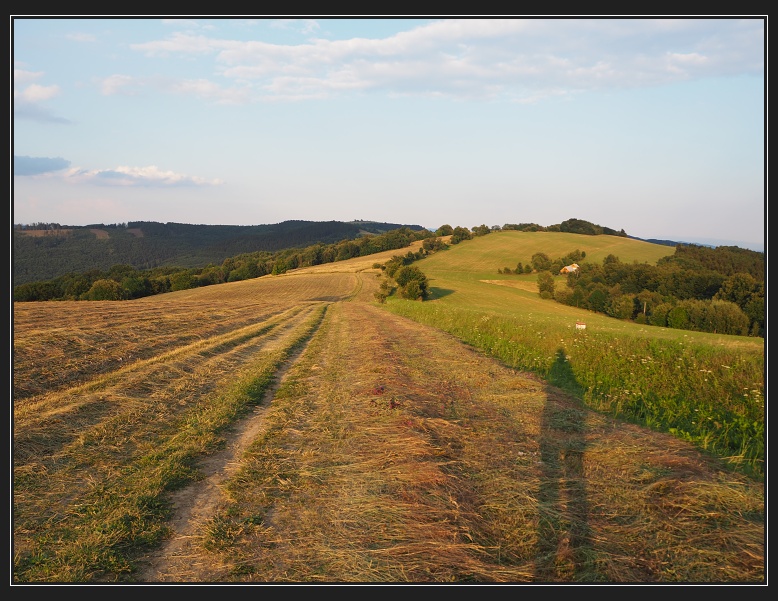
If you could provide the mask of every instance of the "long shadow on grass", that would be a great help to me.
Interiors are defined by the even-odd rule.
[[[430,294],[428,300],[432,300],[444,297],[454,293],[454,290],[436,287],[430,287],[429,290]]]
[[[587,492],[583,461],[586,444],[584,428],[585,413],[560,394],[558,387],[571,392],[581,389],[565,356],[564,348],[559,350],[549,375],[549,382],[555,386],[547,389],[546,403],[541,421],[540,448],[542,464],[541,484],[538,492],[539,504],[538,539],[535,566],[536,580],[543,582],[575,581],[583,582],[597,579],[592,560]]]

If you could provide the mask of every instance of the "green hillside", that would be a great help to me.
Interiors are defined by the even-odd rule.
[[[724,345],[738,344],[761,350],[764,340],[758,337],[725,336],[714,334],[648,326],[540,298],[537,287],[538,274],[512,275],[498,274],[498,268],[515,267],[518,261],[528,265],[534,253],[543,252],[553,259],[579,249],[587,254],[581,263],[601,263],[607,255],[617,256],[624,263],[644,263],[655,264],[665,257],[672,257],[676,248],[623,237],[603,235],[598,236],[553,232],[528,232],[500,231],[451,246],[447,250],[430,255],[417,263],[428,278],[430,287],[429,309],[436,304],[475,313],[492,312],[500,315],[525,320],[529,318],[555,321],[561,328],[572,330],[578,320],[586,321],[589,332],[593,330],[626,333],[639,337],[688,338]],[[563,287],[567,276],[556,275],[556,286]]]
[[[555,232],[528,232],[500,231],[452,246],[446,251],[430,255],[419,264],[430,281],[431,299],[439,298],[444,305],[474,311],[493,311],[512,316],[525,316],[529,313],[558,319],[567,326],[573,327],[576,320],[583,319],[600,324],[602,328],[622,330],[630,326],[642,331],[646,328],[540,298],[537,291],[537,273],[518,276],[497,274],[499,268],[516,266],[518,262],[529,264],[533,253],[542,252],[555,259],[578,249],[586,253],[585,262],[600,263],[609,253],[618,256],[624,262],[646,262],[654,264],[660,259],[674,254],[675,248],[617,236],[593,236]],[[556,276],[561,286],[565,276]]]
[[[634,261],[654,263],[674,252],[670,247],[621,237],[539,232],[508,232],[502,231],[462,242],[415,262],[428,279],[430,295],[424,303],[392,296],[386,300],[387,309],[447,332],[512,367],[532,372],[577,396],[592,408],[676,435],[758,474],[763,469],[765,380],[764,345],[763,337],[726,335],[643,324],[541,298],[538,289],[538,274],[498,274],[500,266],[513,267],[520,261],[526,264],[537,251],[557,258],[577,249],[587,254],[583,262],[599,262],[610,253],[626,264]],[[568,276],[558,275],[553,277],[561,288]],[[584,322],[586,329],[576,329],[577,322]]]
[[[518,261],[528,265],[534,253],[542,252],[553,258],[564,256],[576,250],[586,251],[586,261],[600,263],[609,254],[619,256],[623,262],[646,262],[654,264],[663,257],[672,255],[676,248],[619,236],[603,235],[593,236],[560,232],[525,232],[505,230],[491,233],[459,245],[452,246],[451,253],[438,254],[429,258],[425,263],[425,269],[459,272],[465,277],[483,277],[496,275],[497,269],[506,266],[515,267]]]

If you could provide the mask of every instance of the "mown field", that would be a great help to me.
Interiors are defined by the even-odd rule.
[[[597,238],[574,236],[574,247],[555,250],[504,232],[457,245],[417,263],[431,279],[433,298],[423,303],[393,299],[381,306],[373,300],[382,276],[373,266],[395,252],[255,279],[125,302],[19,303],[14,305],[13,524],[13,583],[286,583],[578,583],[765,583],[764,481],[735,456],[716,454],[688,436],[614,417],[609,405],[594,409],[599,397],[581,363],[600,355],[601,390],[614,390],[617,375],[669,349],[710,379],[725,351],[732,371],[757,379],[746,394],[719,387],[722,402],[748,404],[765,385],[748,366],[758,365],[759,340],[663,331],[589,315],[538,298],[530,278],[497,275],[497,268],[526,260],[539,250],[555,257],[581,247],[589,260],[616,251],[582,245]],[[705,376],[685,383],[690,394],[705,391]],[[629,363],[631,351],[640,339],[649,345]],[[588,323],[583,337],[571,327],[581,317]],[[665,247],[639,246],[649,259]],[[605,342],[625,347],[606,353]],[[510,280],[506,286],[481,280]]]

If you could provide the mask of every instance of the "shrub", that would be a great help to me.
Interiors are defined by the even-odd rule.
[[[110,279],[99,279],[94,282],[86,295],[86,300],[122,300],[124,294],[124,290],[118,282]]]
[[[549,271],[544,271],[538,274],[537,282],[541,298],[548,299],[554,297],[555,287],[554,278]]]
[[[402,297],[415,300],[419,299],[423,300],[427,298],[429,293],[427,279],[423,272],[416,266],[411,265],[402,267],[396,271],[394,278],[400,289],[400,293]]]

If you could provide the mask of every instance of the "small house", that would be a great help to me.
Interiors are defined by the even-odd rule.
[[[565,266],[564,267],[560,269],[560,274],[565,274],[574,273],[578,271],[579,267],[579,265],[575,263],[573,263],[573,264]]]
[[[586,325],[584,322],[578,321],[576,323],[576,329],[579,330],[584,330],[586,329]]]

